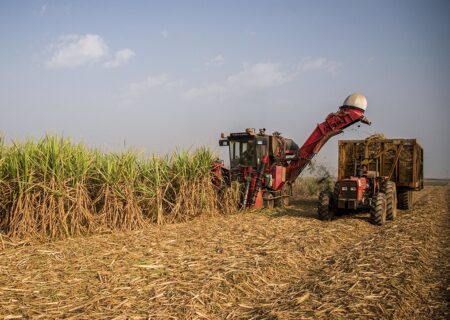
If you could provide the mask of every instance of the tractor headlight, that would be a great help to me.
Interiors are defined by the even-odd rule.
[[[356,187],[351,187],[350,190],[352,191],[356,191]]]
[[[346,191],[349,189],[346,187],[342,187],[341,189],[342,191]]]

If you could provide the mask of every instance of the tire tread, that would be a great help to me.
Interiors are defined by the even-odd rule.
[[[319,196],[318,211],[318,215],[320,220],[325,221],[330,221],[334,218],[335,214],[333,209],[332,208],[332,202],[333,196],[331,192],[327,191],[322,191]]]
[[[403,210],[408,210],[412,209],[412,191],[408,190],[405,190],[397,192],[398,198],[397,208]]]
[[[372,224],[380,226],[384,225],[386,220],[386,197],[384,193],[377,193],[373,198],[373,202],[370,211],[370,219],[372,223]]]

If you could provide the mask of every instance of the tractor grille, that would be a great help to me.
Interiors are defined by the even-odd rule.
[[[341,193],[341,197],[348,199],[356,199],[357,197],[357,191],[345,191]]]
[[[340,183],[339,188],[338,208],[343,209],[357,209],[358,202],[357,199],[357,185],[356,181],[344,181]]]
[[[356,182],[344,182],[346,183],[341,183],[340,188],[340,198],[351,199],[357,199],[357,186]]]

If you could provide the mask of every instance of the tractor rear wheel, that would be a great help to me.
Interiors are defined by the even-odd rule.
[[[386,198],[386,219],[389,220],[393,220],[396,218],[397,212],[397,198],[396,187],[395,183],[391,181],[387,181],[384,186],[384,191]]]
[[[330,221],[334,218],[335,214],[333,199],[333,194],[329,191],[323,191],[319,194],[318,211],[318,216],[320,220],[325,221]]]
[[[397,196],[398,194],[398,206],[397,204],[398,209],[407,210],[413,209],[412,208],[412,191],[410,190],[401,190],[403,191],[398,191]]]
[[[385,224],[386,220],[386,197],[384,193],[377,193],[373,198],[372,204],[370,210],[370,219],[373,224],[381,226]]]

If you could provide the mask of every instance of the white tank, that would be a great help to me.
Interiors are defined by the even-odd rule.
[[[367,109],[367,100],[365,96],[359,93],[353,93],[346,98],[343,104],[343,107],[351,107],[360,109],[364,111]]]

